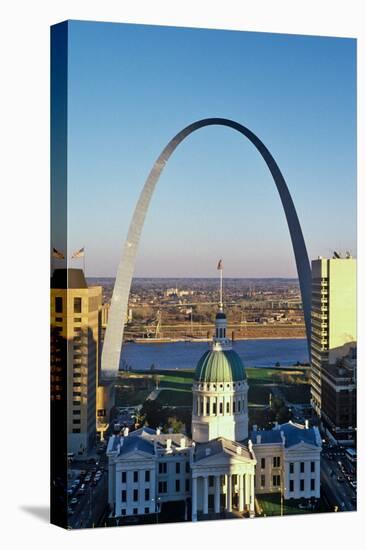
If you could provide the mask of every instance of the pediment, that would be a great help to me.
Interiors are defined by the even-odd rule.
[[[296,444],[291,446],[286,449],[287,452],[296,451],[296,452],[305,451],[310,451],[321,450],[318,446],[311,444],[303,442],[300,442]]]
[[[203,466],[227,466],[235,464],[241,465],[246,464],[251,464],[254,460],[244,455],[234,454],[226,451],[222,451],[222,452],[207,456],[202,458],[194,463],[196,465],[200,467]]]
[[[117,457],[118,460],[129,460],[127,461],[136,460],[141,460],[152,459],[153,455],[140,450],[130,450],[132,451],[128,451]]]

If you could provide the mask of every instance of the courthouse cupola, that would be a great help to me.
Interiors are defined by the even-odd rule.
[[[244,365],[240,357],[232,348],[232,342],[227,336],[227,321],[223,306],[222,295],[222,267],[220,273],[220,297],[219,310],[216,315],[215,322],[215,334],[213,338],[211,348],[204,353],[197,364],[194,377],[193,388],[192,437],[194,441],[205,442],[218,437],[225,437],[230,440],[243,441],[248,437],[248,387]]]

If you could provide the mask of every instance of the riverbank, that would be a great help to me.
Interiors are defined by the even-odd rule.
[[[194,338],[190,339],[170,338],[143,338],[137,339],[125,340],[124,344],[129,343],[148,345],[152,344],[153,345],[168,343],[202,343],[212,342],[212,338]],[[240,341],[265,340],[282,340],[285,338],[282,336],[258,336],[254,338],[252,337],[236,337],[233,341],[233,343]],[[305,336],[301,335],[302,336],[287,336],[286,339],[295,340],[303,340]]]

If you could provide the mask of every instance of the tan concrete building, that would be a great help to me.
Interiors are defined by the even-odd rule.
[[[68,451],[80,456],[85,456],[95,442],[97,413],[96,408],[97,390],[100,373],[100,343],[102,292],[102,286],[88,287],[82,269],[56,269],[52,275],[51,286],[51,395],[57,396],[57,380],[52,386],[52,380],[56,375],[55,370],[59,364],[66,360],[66,368],[63,383],[66,387],[67,401],[67,425]]]
[[[322,389],[322,372],[325,365],[335,364],[338,359],[346,355],[355,344],[357,338],[356,331],[356,259],[350,258],[336,258],[328,259],[320,258],[312,262],[312,307],[311,356],[311,398],[314,409],[319,416],[321,415]]]

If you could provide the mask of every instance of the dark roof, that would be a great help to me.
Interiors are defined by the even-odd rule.
[[[144,438],[138,437],[131,437],[133,438],[127,436],[123,438],[123,445],[121,446],[119,456],[133,451],[141,451],[153,455],[154,453],[154,445],[148,441]]]
[[[55,269],[51,278],[51,289],[84,289],[88,288],[88,286],[82,269],[68,268],[69,269],[64,268],[62,269]]]
[[[250,437],[255,446],[257,439],[257,435],[261,435],[261,443],[278,443],[282,442],[281,433],[282,432],[285,438],[285,447],[288,448],[303,442],[315,446],[321,446],[321,440],[318,429],[315,427],[307,428],[303,425],[290,422],[282,424],[271,430],[252,431]]]
[[[226,316],[224,312],[218,312],[216,315],[216,319],[226,319]]]
[[[266,430],[252,431],[250,435],[250,439],[251,439],[253,444],[257,444],[257,436],[261,436],[261,444],[281,443],[282,441],[280,430],[274,429],[272,430]]]

